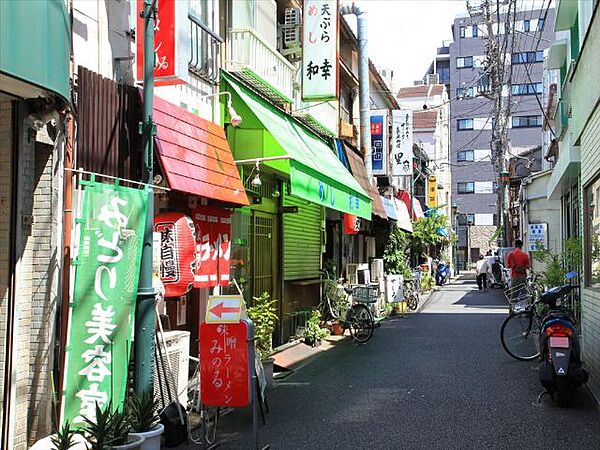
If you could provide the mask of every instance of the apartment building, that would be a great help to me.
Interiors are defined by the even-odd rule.
[[[485,75],[486,60],[487,27],[482,16],[456,18],[453,24],[454,42],[449,45],[450,63],[450,127],[452,175],[452,198],[459,211],[459,261],[466,264],[475,260],[480,253],[485,253],[496,245],[495,235],[499,222],[498,217],[497,172],[494,165],[495,157],[492,153],[490,142],[494,123],[493,102],[486,94],[490,88],[490,79]],[[492,26],[506,49],[504,98],[510,97],[510,116],[508,120],[508,131],[509,146],[507,160],[513,157],[531,158],[520,154],[532,154],[531,150],[541,145],[543,118],[541,105],[542,83],[542,66],[544,51],[555,37],[551,25],[554,19],[554,9],[518,11],[508,33],[503,19]],[[518,236],[518,223],[510,222],[509,236]]]

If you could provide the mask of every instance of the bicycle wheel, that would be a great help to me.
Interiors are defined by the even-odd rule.
[[[508,316],[503,323],[501,329],[501,342],[504,349],[510,356],[516,359],[524,361],[533,360],[540,356],[539,345],[540,321],[532,310],[517,313]]]
[[[373,333],[374,321],[372,314],[368,308],[363,304],[356,304],[351,309],[347,323],[351,335],[356,342],[361,343],[366,343],[371,337]]]

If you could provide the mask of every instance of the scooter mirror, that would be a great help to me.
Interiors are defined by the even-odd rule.
[[[572,279],[577,277],[578,275],[578,273],[574,271],[572,271],[565,274],[565,276],[566,279]]]

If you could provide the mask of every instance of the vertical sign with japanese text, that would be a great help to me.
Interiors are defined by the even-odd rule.
[[[188,79],[188,64],[191,57],[191,46],[190,23],[188,18],[189,0],[156,0],[157,11],[154,28],[155,34],[154,42],[155,54],[155,67],[154,71],[155,85],[160,86],[164,85],[185,84]],[[140,13],[144,11],[144,0],[136,0],[137,23],[136,36],[136,65],[138,81],[142,81],[144,74],[144,19]]]
[[[134,309],[137,292],[146,212],[147,191],[89,182],[85,186],[81,223],[79,255],[74,263],[76,267],[75,287],[71,306],[65,366],[65,386],[62,418],[77,427],[83,425],[83,417],[95,420],[96,402],[102,409],[112,402],[113,407],[119,407],[124,400],[126,388]]]
[[[371,133],[371,149],[372,171],[373,175],[388,175],[388,151],[389,147],[388,142],[388,110],[372,110],[371,113],[370,123]]]
[[[391,154],[392,176],[412,176],[413,170],[412,166],[413,162],[413,114],[412,110],[392,110],[392,137],[391,141],[392,149]]]
[[[199,353],[200,364],[201,396],[203,405],[214,407],[245,407],[250,403],[252,393],[251,386],[252,372],[250,364],[254,364],[254,357],[251,321],[243,320],[236,323],[211,323],[203,322],[200,326]]]
[[[306,101],[320,101],[337,99],[338,93],[338,0],[305,0],[303,7],[303,34],[302,83],[302,99]]]
[[[227,286],[230,278],[231,228],[231,213],[227,210],[219,208],[206,206],[198,206],[191,212],[196,232],[196,273],[193,287],[199,288],[212,287],[218,285]]]
[[[428,184],[427,207],[429,208],[437,208],[437,180],[436,176],[428,176]]]

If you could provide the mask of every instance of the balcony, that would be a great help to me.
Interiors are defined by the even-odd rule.
[[[226,46],[226,52],[225,70],[235,74],[254,89],[272,101],[277,104],[292,103],[293,93],[293,80],[295,69],[293,65],[252,28],[229,30]]]
[[[295,110],[292,115],[314,130],[321,134],[338,137],[338,117],[337,102],[332,102],[310,103],[299,100],[297,104],[296,112]]]

